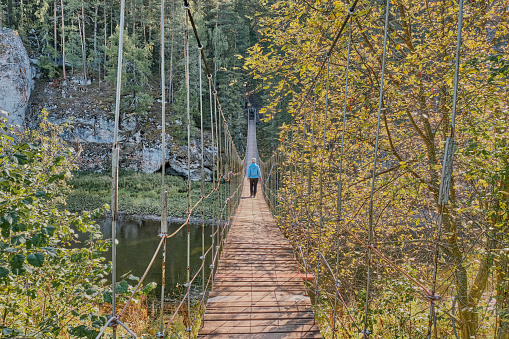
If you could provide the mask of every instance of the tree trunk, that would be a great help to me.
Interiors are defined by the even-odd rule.
[[[104,27],[104,45],[103,52],[104,56],[103,61],[104,62],[103,67],[103,79],[105,78],[106,74],[106,64],[107,60],[106,56],[107,36],[107,15],[106,4],[106,0],[103,1],[103,5]]]
[[[84,32],[82,32],[82,26],[80,18],[79,13],[75,13],[77,14],[78,23],[78,27],[80,36],[80,40],[82,53],[82,65],[85,84],[86,87],[87,78],[86,77],[86,58],[85,54],[84,37]]]
[[[13,17],[13,0],[7,0],[7,25],[10,27],[12,27]]]
[[[82,27],[83,35],[82,33],[83,38],[82,47],[83,69],[84,73],[85,87],[87,87],[87,66],[86,47],[86,39],[85,24],[84,4],[83,0],[82,1],[82,8],[81,6],[82,14]]]
[[[173,50],[174,38],[174,34],[172,30],[171,39],[170,58],[170,67],[169,86],[169,94],[168,96],[169,104],[172,105],[172,100],[173,100],[172,96],[173,82]]]
[[[54,46],[53,61],[56,62],[57,50],[57,4],[56,0],[54,0],[54,21],[53,19],[54,27]]]
[[[24,9],[23,0],[21,0],[20,3],[20,20],[21,24],[20,29],[21,27],[20,31],[24,33],[26,33],[23,31],[24,17]]]
[[[135,5],[133,0],[131,3],[131,13],[132,27],[132,36],[136,35],[135,34],[135,13],[134,15],[135,9]]]
[[[97,37],[98,17],[98,5],[96,2],[95,6],[94,17],[94,65],[97,71],[97,65],[98,65],[97,61],[98,57],[97,44]]]
[[[152,20],[152,14],[151,16],[152,11],[151,4],[151,0],[149,0],[148,5],[148,28],[149,26],[148,33],[148,41],[152,41],[152,36],[151,38],[152,30],[152,24],[151,26]]]
[[[62,43],[62,58],[63,76],[64,81],[66,78],[65,59],[65,33],[64,14],[64,5],[63,0],[60,0],[61,8],[61,17],[62,37],[61,36]]]
[[[111,7],[110,10],[110,35],[113,35],[113,11]]]

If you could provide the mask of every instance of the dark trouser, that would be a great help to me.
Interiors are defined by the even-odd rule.
[[[250,195],[252,196],[256,196],[257,190],[257,184],[259,179],[257,178],[249,178],[250,182]]]

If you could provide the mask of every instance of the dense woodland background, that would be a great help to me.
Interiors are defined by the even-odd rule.
[[[219,96],[240,150],[245,132],[244,106],[249,100],[268,120],[261,124],[258,136],[265,172],[270,202],[279,223],[307,270],[322,271],[317,312],[324,336],[333,336],[329,326],[336,323],[338,338],[357,338],[356,322],[363,329],[368,264],[373,267],[367,319],[372,338],[426,338],[430,337],[430,300],[415,281],[441,297],[436,303],[438,338],[509,338],[509,114],[508,1],[465,1],[458,107],[454,135],[456,146],[449,204],[444,207],[437,203],[446,137],[450,136],[458,5],[456,1],[421,1],[395,0],[391,2],[386,71],[374,199],[374,246],[393,266],[376,253],[368,263],[365,246],[358,240],[367,241],[368,210],[378,108],[385,1],[359,1],[356,13],[330,56],[328,103],[326,103],[326,70],[319,68],[351,4],[339,1],[276,1],[239,1],[193,2],[192,8],[219,90]],[[98,237],[91,236],[87,249],[75,254],[61,245],[73,236],[63,225],[75,224],[98,235],[89,215],[66,214],[57,208],[65,197],[73,158],[64,146],[50,142],[61,127],[43,124],[44,129],[16,144],[6,135],[2,135],[2,170],[2,256],[0,261],[2,334],[93,337],[105,319],[97,309],[109,299],[105,278],[109,268],[98,259],[105,246]],[[63,79],[71,74],[113,85],[118,41],[119,1],[6,1],[0,7],[1,25],[16,29],[48,78]],[[131,0],[127,2],[123,111],[129,114],[146,114],[147,108],[157,97],[159,66],[159,2]],[[184,121],[185,98],[183,44],[185,22],[181,3],[168,1],[166,41],[167,83],[171,122]],[[192,111],[196,124],[198,108],[197,67],[191,67]],[[349,27],[353,30],[348,93],[344,89]],[[65,288],[86,265],[94,269],[71,291]],[[339,281],[346,305],[335,303],[335,286]],[[339,257],[337,278],[329,272],[323,258],[335,269]],[[65,300],[72,295],[72,310],[54,300]],[[346,110],[345,140],[342,144],[343,114]],[[444,214],[442,231],[437,228],[440,212]],[[185,137],[184,129],[175,128],[175,136]],[[190,54],[197,66],[198,50]],[[433,279],[435,261],[439,270]],[[69,322],[81,318],[79,325]]]

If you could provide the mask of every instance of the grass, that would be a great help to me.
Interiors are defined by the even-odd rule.
[[[134,215],[160,215],[161,174],[155,173],[142,173],[131,171],[122,171],[119,175],[119,212]],[[70,184],[73,188],[68,197],[67,208],[71,211],[91,210],[102,207],[106,204],[111,204],[111,174],[107,173],[75,172]],[[187,180],[180,177],[166,176],[166,180],[168,195],[168,215],[172,217],[183,218],[187,216]],[[202,213],[200,208],[204,208],[204,214],[208,219],[212,216],[212,195],[208,200],[198,206],[192,214],[197,217]],[[200,182],[191,182],[191,206],[199,199],[201,186]],[[210,182],[205,182],[205,194],[209,193],[214,185]]]

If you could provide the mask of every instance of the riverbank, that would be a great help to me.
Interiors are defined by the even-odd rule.
[[[124,214],[146,218],[160,218],[161,173],[143,173],[131,171],[120,171],[119,176],[119,211]],[[68,196],[66,208],[71,211],[91,210],[102,207],[106,204],[111,204],[111,174],[105,172],[101,173],[85,172],[73,172],[73,178],[69,183],[72,189]],[[168,216],[170,221],[177,222],[184,220],[187,216],[187,180],[180,177],[166,175],[166,181],[168,196]],[[193,219],[200,220],[202,208],[206,219],[212,219],[213,204],[208,202],[199,205],[193,215]],[[191,206],[199,200],[201,193],[201,182],[191,182]],[[205,193],[210,192],[213,186],[212,182],[205,182]]]

